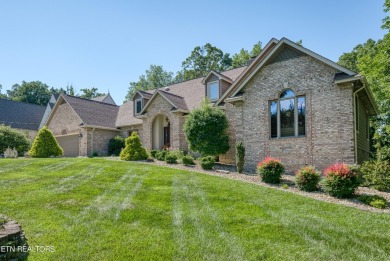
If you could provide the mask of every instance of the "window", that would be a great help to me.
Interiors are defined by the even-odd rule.
[[[142,101],[141,99],[137,99],[135,102],[135,114],[138,115],[142,110]]]
[[[216,81],[208,83],[208,96],[212,101],[214,100],[218,100],[219,98],[219,85],[218,81]]]
[[[289,137],[296,136],[302,136],[306,135],[305,128],[305,114],[306,110],[305,103],[305,96],[295,96],[295,92],[290,89],[285,89],[280,95],[278,100],[272,101],[270,103],[270,118],[271,138]]]

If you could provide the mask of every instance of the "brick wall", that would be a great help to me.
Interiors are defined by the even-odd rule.
[[[71,133],[78,133],[80,128],[80,126],[79,126],[82,122],[81,120],[67,102],[63,104],[59,105],[48,125],[48,128],[52,131],[54,135],[59,135]],[[65,129],[67,133],[62,132],[64,131]]]
[[[287,171],[291,172],[305,165],[315,165],[319,170],[337,161],[344,161],[352,164],[354,160],[353,114],[352,99],[352,87],[345,87],[341,88],[332,83],[336,70],[308,56],[298,56],[272,63],[260,70],[245,86],[246,91],[244,95],[245,101],[241,106],[227,107],[228,116],[235,113],[236,139],[244,141],[246,149],[245,171],[254,172],[258,162],[267,156],[279,157],[286,165]],[[306,136],[274,139],[270,137],[269,101],[277,98],[284,88],[289,88],[295,91],[296,95],[306,95]]]

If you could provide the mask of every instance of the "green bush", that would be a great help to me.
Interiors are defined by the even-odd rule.
[[[225,112],[211,105],[209,101],[205,100],[200,107],[191,111],[186,117],[184,125],[184,129],[190,150],[199,152],[203,155],[218,155],[226,153],[229,149],[229,141],[228,130],[229,124]]]
[[[215,160],[213,156],[205,156],[207,157],[202,157],[200,163],[200,164],[202,168],[202,169],[207,170],[211,170],[213,167],[215,163]]]
[[[318,189],[318,184],[320,180],[320,172],[316,171],[314,167],[310,166],[306,166],[297,171],[295,177],[295,182],[300,189],[306,191],[314,191]]]
[[[358,200],[366,204],[376,208],[385,209],[388,205],[388,203],[385,198],[375,195],[372,196],[368,195],[362,195],[358,197]]]
[[[169,153],[165,156],[165,162],[169,164],[176,164],[177,162],[177,156],[173,154]]]
[[[153,158],[156,158],[156,154],[160,151],[156,150],[152,150],[151,149],[150,154]]]
[[[155,155],[155,158],[160,161],[165,161],[165,159],[167,152],[166,150],[160,150],[162,151],[158,151]]]
[[[283,174],[285,168],[284,167],[280,160],[270,157],[266,157],[264,160],[259,163],[257,167],[257,171],[261,178],[263,182],[274,184],[280,183],[281,179],[281,175]]]
[[[27,136],[25,132],[20,131],[4,125],[0,125],[0,154],[4,153],[4,151],[8,148],[15,148],[18,152],[19,156],[23,156],[24,152],[28,151],[30,145],[30,141]]]
[[[194,158],[190,156],[183,156],[182,159],[182,163],[185,165],[195,165],[194,160]]]
[[[377,159],[378,160],[364,162],[362,165],[360,170],[363,176],[364,182],[364,184],[371,187],[381,191],[386,191],[390,190],[390,165],[388,161],[387,160],[383,160]]]
[[[108,149],[108,155],[112,155],[119,156],[121,151],[125,146],[125,140],[123,137],[119,136],[115,136],[109,140]]]
[[[352,197],[360,184],[360,179],[359,174],[355,171],[351,170],[351,169],[348,165],[344,163],[340,164],[337,163],[331,166],[324,170],[325,175],[322,184],[325,191],[331,195],[338,198],[345,198]]]
[[[121,160],[131,161],[140,160],[146,160],[148,157],[148,155],[145,148],[143,147],[140,139],[137,132],[133,132],[125,141],[126,147],[121,151],[120,156]]]
[[[92,157],[98,157],[99,155],[99,153],[95,151],[92,153]]]
[[[57,141],[50,130],[45,126],[44,127],[40,129],[37,135],[34,140],[31,148],[29,152],[30,157],[41,158],[47,158],[53,156],[59,156],[63,155],[63,150],[59,145]]]
[[[184,155],[184,152],[180,150],[176,149],[172,150],[167,151],[170,153],[168,154],[175,155],[178,160],[182,159]]]
[[[245,148],[243,142],[240,142],[236,144],[236,161],[237,171],[238,173],[242,173],[243,171],[245,155]]]

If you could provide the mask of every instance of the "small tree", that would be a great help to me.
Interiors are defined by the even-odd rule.
[[[45,126],[39,130],[38,134],[35,139],[29,152],[30,157],[43,158],[47,158],[53,156],[59,156],[63,155],[63,150],[59,145],[52,132]]]
[[[8,126],[2,125],[0,125],[0,153],[4,153],[4,151],[8,148],[14,148],[19,154],[19,156],[23,156],[24,152],[28,151],[30,145],[30,141],[28,138],[26,133],[12,128]]]
[[[126,147],[121,151],[120,156],[121,160],[131,161],[140,160],[146,160],[148,157],[146,150],[142,145],[141,141],[137,132],[133,132],[125,141]]]
[[[236,144],[236,159],[237,171],[238,173],[242,173],[243,171],[245,155],[245,147],[243,143],[244,142],[240,142]]]
[[[229,124],[225,113],[219,109],[211,106],[209,101],[206,100],[202,103],[201,108],[195,109],[186,117],[184,129],[189,146],[192,151],[196,151],[204,155],[213,155],[213,156],[226,153],[229,149],[229,138],[227,132]]]

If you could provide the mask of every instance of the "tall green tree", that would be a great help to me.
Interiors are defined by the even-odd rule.
[[[0,98],[6,99],[7,98],[6,94],[3,94],[1,93],[2,87],[1,83],[0,86]]]
[[[382,28],[385,29],[386,29],[390,30],[390,18],[387,14],[383,20]],[[384,7],[384,12],[386,12],[386,13],[390,11],[390,0],[385,0]]]
[[[339,64],[348,68],[365,76],[368,82],[380,110],[381,114],[376,117],[371,119],[371,125],[375,130],[374,138],[375,144],[374,146],[379,154],[386,150],[383,146],[383,144],[388,144],[388,137],[390,134],[390,56],[390,31],[380,40],[376,41],[369,39],[363,44],[357,45],[351,52],[342,54],[339,59]],[[385,7],[384,11],[389,13],[390,7],[390,1],[386,0],[384,7]],[[387,15],[383,22],[383,28],[390,29],[388,26],[389,20]]]
[[[223,53],[223,51],[212,45],[209,43],[207,43],[203,46],[199,46],[195,47],[190,56],[185,59],[182,63],[182,78],[185,80],[189,80],[201,77],[206,75],[209,71],[214,70],[219,71],[223,71],[229,68],[232,64],[232,60],[229,53]]]
[[[28,82],[22,81],[22,85],[16,84],[12,86],[11,90],[7,90],[7,97],[12,100],[36,104],[41,105],[46,105],[50,99],[51,93],[48,85],[39,81],[34,81]]]
[[[127,95],[126,96],[126,100],[130,100],[134,94],[137,90],[150,90],[155,89],[172,84],[173,82],[173,73],[168,71],[165,71],[162,66],[156,65],[150,65],[149,69],[144,72],[146,73],[140,76],[138,81],[136,82],[130,82],[130,84]]]
[[[98,92],[98,88],[92,87],[93,88],[88,88],[80,89],[81,93],[82,94],[76,95],[82,98],[91,99],[96,97],[105,95],[105,93],[100,93]]]
[[[260,41],[255,44],[250,52],[247,50],[243,48],[241,49],[239,53],[234,54],[232,57],[232,68],[236,68],[241,67],[247,65],[248,60],[252,57],[257,57],[255,56],[259,55],[262,50],[262,42]]]

